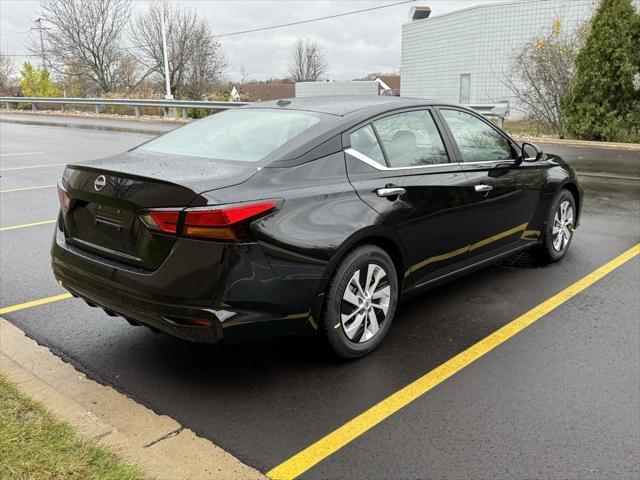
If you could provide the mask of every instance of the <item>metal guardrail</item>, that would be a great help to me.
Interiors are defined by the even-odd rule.
[[[498,117],[498,123],[500,128],[504,128],[505,117],[509,115],[509,103],[505,101],[506,102],[499,102],[495,104],[468,104],[464,106],[472,109],[476,111],[484,116],[491,117]]]
[[[96,114],[101,114],[101,106],[128,106],[133,107],[136,118],[139,119],[141,114],[140,107],[183,108],[183,118],[188,119],[188,113],[186,109],[191,108],[220,110],[240,107],[249,104],[250,102],[203,101],[183,100],[149,99],[119,99],[97,98],[60,98],[38,97],[0,97],[0,103],[4,104],[6,109],[10,110],[13,104],[22,103],[31,103],[33,111],[37,111],[37,104],[55,104],[61,106],[61,110],[64,114],[65,105],[94,105]]]
[[[139,119],[141,114],[140,108],[145,106],[165,108],[183,108],[183,117],[186,121],[188,117],[187,108],[213,109],[215,110],[241,107],[252,102],[203,101],[154,99],[118,99],[96,98],[59,98],[37,97],[0,97],[0,103],[4,104],[6,109],[10,110],[13,104],[20,103],[31,103],[33,111],[37,111],[37,104],[59,104],[63,113],[66,105],[94,105],[96,114],[101,114],[101,106],[128,106],[133,107],[136,118]],[[498,118],[499,126],[504,129],[504,121],[509,112],[509,102],[500,102],[495,104],[470,104],[466,106],[485,116]]]

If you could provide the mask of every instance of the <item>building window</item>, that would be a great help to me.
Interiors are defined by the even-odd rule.
[[[470,92],[471,74],[461,74],[460,77],[459,100],[459,104],[471,104],[470,97]]]

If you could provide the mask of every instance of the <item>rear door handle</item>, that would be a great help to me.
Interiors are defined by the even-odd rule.
[[[398,196],[402,195],[406,193],[406,189],[401,187],[386,187],[384,188],[380,188],[376,190],[377,195],[380,197],[387,197]]]
[[[493,188],[493,186],[485,184],[479,184],[474,186],[474,188],[476,192],[488,192],[492,190]]]

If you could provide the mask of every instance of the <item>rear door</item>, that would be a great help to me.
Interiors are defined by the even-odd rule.
[[[471,193],[474,197],[474,225],[470,248],[470,256],[476,260],[482,260],[533,241],[539,232],[529,231],[528,226],[536,209],[545,180],[546,162],[523,163],[517,162],[518,149],[507,136],[492,124],[479,115],[465,110],[448,107],[443,107],[438,110],[454,146],[454,154],[471,183]]]
[[[417,109],[379,117],[348,132],[344,137],[348,177],[363,201],[380,214],[380,223],[396,231],[404,245],[407,261],[405,273],[406,287],[423,283],[463,265],[472,229],[472,199],[466,177],[459,164],[449,162],[451,146],[439,132],[433,112],[429,109]]]

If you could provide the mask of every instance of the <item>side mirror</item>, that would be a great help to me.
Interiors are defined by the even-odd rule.
[[[539,161],[542,157],[544,153],[542,149],[538,145],[531,143],[522,143],[522,161],[529,162],[535,162]]]

